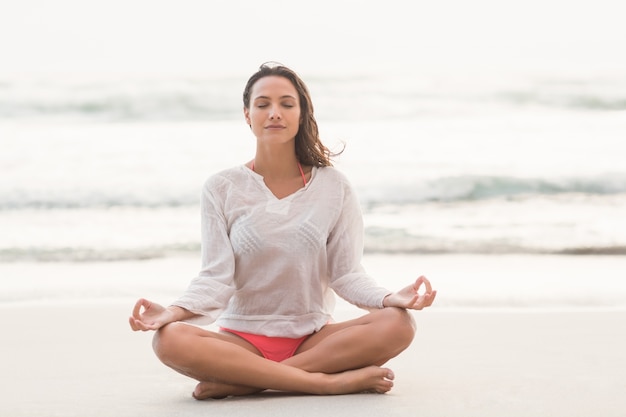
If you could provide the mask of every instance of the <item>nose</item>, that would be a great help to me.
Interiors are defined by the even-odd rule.
[[[281,119],[281,116],[279,110],[277,106],[272,106],[270,110],[269,116],[270,120]]]

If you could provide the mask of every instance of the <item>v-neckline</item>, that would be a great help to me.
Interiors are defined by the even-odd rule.
[[[295,191],[281,198],[277,197],[268,186],[264,181],[264,177],[246,165],[243,165],[243,168],[248,171],[251,176],[257,181],[266,194],[267,194],[275,201],[287,201],[291,200],[294,196],[302,192],[308,188],[310,184],[313,180],[315,176],[315,172],[317,168],[314,165],[311,169],[311,175],[308,181],[306,181],[306,184],[299,188]]]

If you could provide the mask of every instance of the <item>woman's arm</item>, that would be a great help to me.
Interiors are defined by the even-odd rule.
[[[356,193],[346,178],[340,175],[337,179],[340,183],[342,194],[340,198],[341,210],[337,219],[330,232],[327,242],[328,272],[331,288],[341,297],[353,304],[363,308],[383,308],[383,298],[393,292],[379,285],[364,269],[361,264],[362,260],[364,241],[364,229],[362,213]]]
[[[364,270],[361,265],[363,249],[363,224],[362,213],[355,192],[347,181],[344,184],[344,195],[341,213],[329,239],[327,247],[329,260],[329,274],[331,278],[331,286],[341,297],[358,306],[366,308],[373,308],[396,307],[420,310],[431,305],[435,298],[437,291],[433,291],[430,282],[423,276],[419,278],[412,284],[396,292],[389,291],[378,285]],[[426,288],[425,293],[420,295],[419,290],[423,284]]]
[[[219,174],[207,180],[203,189],[201,204],[201,248],[202,265],[199,274],[191,280],[186,291],[171,304],[196,314],[186,319],[198,324],[208,325],[215,321],[229,301],[235,290],[234,278],[235,268],[235,260],[227,225],[224,200],[233,186],[230,181]]]

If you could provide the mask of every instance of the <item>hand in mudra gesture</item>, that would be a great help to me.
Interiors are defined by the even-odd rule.
[[[145,299],[139,299],[134,307],[132,315],[129,319],[130,326],[135,331],[142,330],[140,331],[156,330],[168,323],[175,321],[175,319],[173,311],[158,304]]]
[[[396,292],[389,295],[384,299],[383,304],[386,307],[397,307],[416,310],[422,310],[423,308],[431,306],[436,296],[437,291],[432,289],[431,284],[427,278],[421,275],[414,283]],[[425,290],[421,295],[419,291],[423,284],[425,288]]]

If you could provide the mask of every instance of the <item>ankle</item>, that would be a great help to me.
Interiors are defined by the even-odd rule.
[[[333,374],[327,374],[319,372],[317,373],[312,373],[313,379],[314,394],[321,395],[331,395],[336,393],[337,377]]]

